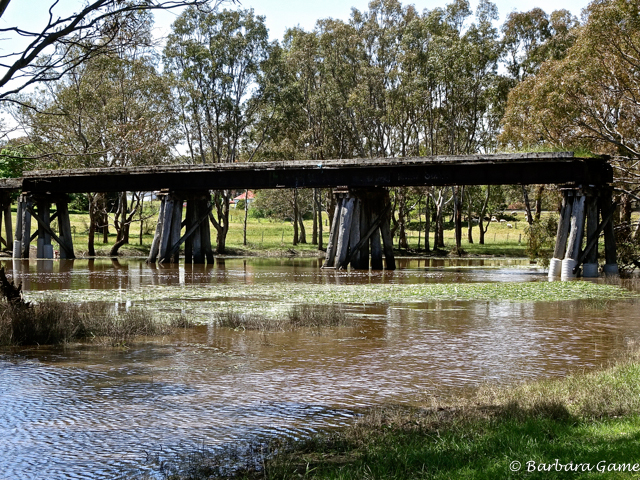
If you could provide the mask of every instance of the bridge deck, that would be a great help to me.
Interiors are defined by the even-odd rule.
[[[150,191],[164,189],[187,191],[218,189],[306,188],[348,186],[352,187],[389,186],[516,184],[550,184],[569,183],[601,185],[612,181],[612,170],[605,157],[595,158],[577,158],[570,152],[480,155],[305,161],[268,162],[195,165],[173,165],[41,171],[26,172],[22,180],[12,179],[0,185],[0,190],[20,188],[33,193],[66,193],[118,191]]]

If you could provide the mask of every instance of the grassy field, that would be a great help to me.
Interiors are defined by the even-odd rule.
[[[296,254],[311,255],[317,253],[317,246],[311,244],[312,230],[312,220],[305,221],[308,243],[293,246],[293,224],[277,220],[249,218],[247,229],[247,245],[243,246],[243,230],[244,212],[231,209],[230,226],[227,239],[227,248],[231,254]],[[492,222],[485,237],[485,245],[478,245],[478,228],[474,227],[473,232],[475,244],[468,244],[466,227],[464,228],[462,248],[469,254],[482,255],[525,256],[526,240],[525,233],[526,221],[509,222],[513,228],[508,228],[506,223]],[[142,239],[140,236],[140,222],[135,222],[130,227],[130,243],[121,249],[121,254],[146,256],[149,251],[155,229],[155,222],[157,217],[153,216],[144,223]],[[76,255],[85,257],[87,250],[89,219],[88,213],[72,212],[70,217]],[[116,238],[115,229],[111,226],[109,232],[108,242],[102,243],[102,233],[97,233],[95,247],[98,255],[107,255]],[[408,230],[409,253],[424,249],[424,234],[415,230]],[[444,238],[447,252],[456,244],[452,225],[445,225]],[[323,213],[323,244],[326,248],[329,235],[329,217]],[[215,231],[212,226],[212,239],[215,248]],[[32,222],[32,232],[36,232],[36,222]],[[430,245],[433,246],[433,231],[430,240]],[[13,226],[16,226],[14,210]],[[397,236],[394,240],[397,246]]]
[[[262,458],[259,468],[238,472],[234,478],[259,479],[459,479],[563,479],[567,478],[610,479],[639,478],[640,471],[640,356],[636,350],[610,367],[594,372],[576,374],[562,379],[538,381],[507,388],[483,387],[470,397],[447,401],[427,399],[423,408],[384,406],[368,410],[354,426],[301,441],[282,440],[254,453]],[[229,478],[221,474],[222,458],[192,454],[187,470],[167,475],[169,479]]]

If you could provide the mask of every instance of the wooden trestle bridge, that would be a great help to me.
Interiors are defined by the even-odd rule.
[[[388,187],[420,186],[522,184],[558,184],[565,193],[550,276],[574,274],[583,262],[585,275],[597,275],[597,243],[601,232],[605,235],[605,272],[617,271],[613,231],[612,170],[606,158],[577,158],[570,152],[483,155],[220,164],[204,165],[177,165],[96,169],[82,169],[26,172],[23,178],[0,180],[0,232],[3,222],[5,235],[0,241],[8,249],[12,249],[14,258],[29,258],[30,243],[37,238],[37,258],[53,258],[52,240],[58,243],[61,258],[73,259],[74,254],[68,209],[68,194],[88,192],[160,191],[161,206],[156,230],[148,262],[176,262],[183,242],[186,263],[213,262],[210,234],[211,191],[221,189],[326,188],[333,188],[337,200],[324,266],[338,268],[383,269],[383,256],[387,269],[395,268],[390,227],[390,207]],[[19,193],[15,238],[11,226],[11,197]],[[37,222],[37,233],[31,234],[32,218]],[[52,231],[52,221],[57,217],[58,231]],[[586,247],[581,247],[586,230]],[[54,204],[56,208],[52,215],[50,206]]]

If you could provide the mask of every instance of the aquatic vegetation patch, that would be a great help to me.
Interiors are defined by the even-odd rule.
[[[292,305],[362,304],[389,303],[411,303],[438,300],[461,301],[496,301],[519,302],[580,300],[613,300],[638,297],[639,293],[630,291],[618,285],[580,281],[564,282],[540,282],[457,283],[395,284],[351,284],[345,285],[280,282],[244,285],[214,284],[207,285],[153,286],[114,291],[102,290],[68,290],[57,292],[57,299],[70,302],[91,301],[107,301],[119,304],[130,304],[143,305],[163,311],[181,310],[186,312],[199,311],[216,312],[242,306],[242,311],[246,313],[257,312],[265,314],[285,314]],[[36,301],[47,294],[40,292],[27,292],[27,299]]]
[[[238,330],[279,331],[291,330],[301,328],[316,328],[344,326],[353,326],[354,322],[351,317],[347,316],[342,306],[338,304],[318,305],[301,304],[294,305],[283,315],[278,315],[274,317],[269,317],[259,313],[245,313],[230,308],[224,311],[215,312],[214,317],[217,326],[226,327]]]
[[[194,325],[189,319],[182,315],[166,317],[148,309],[134,308],[122,312],[116,313],[111,306],[103,302],[75,303],[44,298],[26,307],[18,307],[5,300],[0,301],[0,345],[51,345],[83,340],[89,340],[99,343],[114,345],[126,345],[136,337],[162,335],[172,333],[178,328],[186,328]]]

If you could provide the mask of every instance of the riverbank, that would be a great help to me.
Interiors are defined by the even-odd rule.
[[[537,381],[507,388],[483,387],[468,397],[453,399],[426,398],[422,408],[383,406],[367,411],[353,426],[299,442],[275,441],[268,450],[276,453],[257,462],[258,468],[236,472],[236,479],[285,479],[302,478],[325,479],[407,479],[411,478],[438,479],[465,478],[483,479],[506,478],[636,478],[640,471],[640,349],[633,347],[615,363],[598,371],[571,375],[561,379]],[[192,457],[188,474],[176,474],[167,477],[173,480],[183,479],[218,478],[220,458]]]

